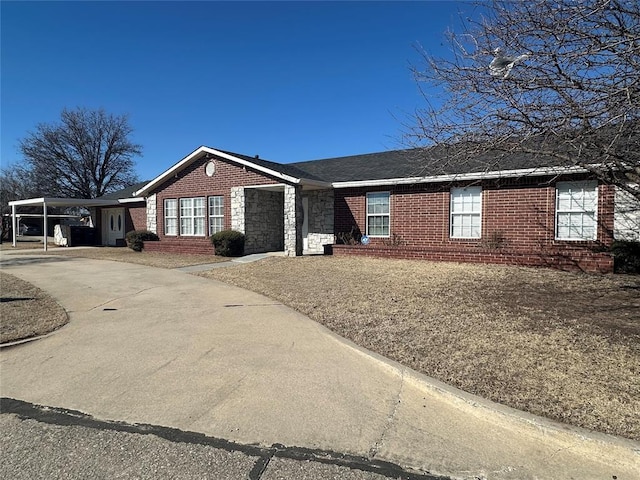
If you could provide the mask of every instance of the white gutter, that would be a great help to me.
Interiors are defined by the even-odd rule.
[[[394,185],[398,185],[428,183],[435,183],[457,181],[482,180],[486,179],[507,178],[527,176],[539,176],[554,175],[574,173],[588,173],[589,171],[581,167],[574,166],[570,167],[550,167],[526,169],[504,170],[489,172],[480,172],[417,177],[406,177],[386,179],[354,181],[338,182],[333,182],[331,187],[338,188],[371,187]]]

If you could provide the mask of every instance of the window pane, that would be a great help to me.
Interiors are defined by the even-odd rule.
[[[208,198],[209,224],[209,235],[212,235],[223,230],[224,202],[223,203],[224,196],[213,196]]]
[[[177,235],[177,205],[178,203],[176,199],[166,199],[164,202],[165,231],[165,235]]]
[[[596,231],[597,189],[597,182],[592,181],[590,182],[561,182],[556,185],[556,193],[557,197],[556,208],[556,234],[558,239],[583,240],[590,240],[595,239]]]
[[[205,203],[204,198],[195,198],[194,201],[194,216],[201,217],[199,216],[204,217],[205,213]]]
[[[367,194],[366,199],[367,231],[367,235],[374,236],[389,236],[390,228],[390,196],[389,192],[376,192]]]
[[[193,230],[193,219],[190,217],[181,217],[180,222],[181,228],[181,232],[180,230],[181,235],[191,235]]]
[[[482,196],[482,191],[481,187],[468,187],[464,188],[451,188],[451,213],[450,217],[451,231],[450,236],[456,238],[479,238],[481,235],[481,216],[482,206],[481,202]]]
[[[189,199],[180,199],[180,213],[181,217],[184,216],[192,216],[192,210],[193,212],[192,204],[193,206],[192,199],[188,198]]]
[[[194,223],[194,235],[204,235],[204,227],[205,223],[204,221],[204,217],[200,218],[195,218]]]

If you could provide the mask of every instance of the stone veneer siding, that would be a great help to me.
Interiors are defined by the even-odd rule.
[[[308,199],[308,223],[307,248],[306,253],[324,253],[324,246],[335,243],[334,226],[334,194],[333,190],[316,190],[304,194]]]
[[[230,190],[230,202],[231,224],[231,229],[245,234],[245,194],[244,187],[232,187]]]
[[[155,193],[146,198],[146,229],[157,234],[157,205],[156,201],[157,197]]]
[[[284,247],[284,223],[283,219],[284,201],[284,196],[282,192],[247,188],[244,192],[245,204],[244,208],[245,250],[246,254],[274,251],[282,251]]]
[[[284,247],[285,253],[289,256],[299,256],[303,254],[302,235],[302,201],[299,187],[285,185],[284,194]]]

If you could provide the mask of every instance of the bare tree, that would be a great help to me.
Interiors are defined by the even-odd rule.
[[[447,58],[437,58],[418,46],[424,61],[412,69],[426,102],[424,107],[415,111],[406,126],[403,142],[411,146],[438,146],[448,152],[439,166],[446,171],[445,157],[459,161],[483,158],[487,170],[495,167],[505,156],[517,153],[548,165],[581,167],[595,174],[600,180],[620,187],[640,200],[640,85],[640,4],[635,0],[531,0],[524,2],[494,0],[490,3],[480,2],[473,8],[473,18],[461,18],[463,27],[459,32],[448,31],[447,38],[453,54]]]
[[[126,115],[119,116],[108,114],[103,109],[93,110],[78,108],[74,110],[62,110],[60,124],[40,124],[20,142],[20,149],[24,157],[23,170],[28,172],[31,190],[41,195],[77,198],[95,198],[130,185],[137,181],[133,158],[141,153],[142,147],[132,142],[129,138],[133,130],[130,126]]]

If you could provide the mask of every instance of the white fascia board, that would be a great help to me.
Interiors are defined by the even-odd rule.
[[[52,206],[103,206],[118,205],[118,200],[81,199],[71,198],[44,197],[36,198],[12,201],[9,202],[9,206],[43,205]]]
[[[247,189],[284,189],[284,188],[286,184],[282,183],[277,183],[275,184],[258,184],[260,185],[237,186]]]
[[[332,185],[333,186],[331,182],[327,182],[302,178],[300,180],[300,184],[309,186],[313,187],[326,188],[332,188]]]
[[[10,206],[37,205],[41,205],[44,203],[45,199],[41,197],[41,198],[24,199],[22,200],[9,201],[8,204]]]
[[[122,204],[125,203],[131,203],[144,202],[146,198],[142,197],[133,197],[131,198],[126,198],[118,199],[118,203]]]
[[[531,176],[540,176],[579,173],[586,173],[589,171],[581,167],[573,166],[575,167],[552,167],[496,171],[490,172],[479,172],[460,174],[453,174],[432,176],[399,178],[372,180],[340,182],[333,182],[332,186],[336,188],[372,187],[394,185],[449,182],[454,181],[463,181],[518,177]]]
[[[132,194],[136,197],[143,196],[147,193],[154,187],[161,183],[172,175],[176,174],[189,165],[204,153],[214,155],[229,160],[234,163],[257,170],[290,183],[296,184],[300,183],[300,179],[292,177],[234,156],[209,147],[201,146],[172,167],[151,181],[141,189]]]

